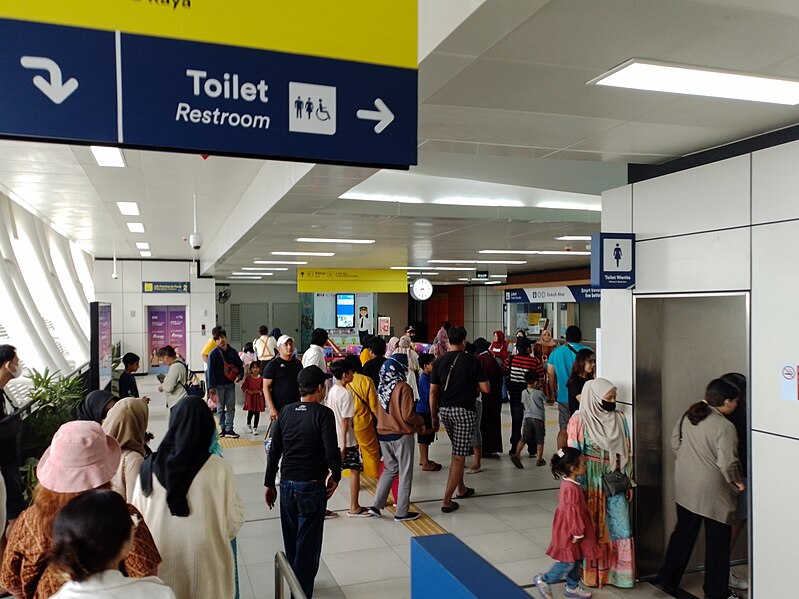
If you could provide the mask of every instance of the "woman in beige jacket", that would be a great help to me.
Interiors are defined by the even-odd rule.
[[[659,575],[659,583],[667,592],[677,589],[691,555],[701,524],[705,525],[706,543],[704,592],[707,599],[730,599],[738,596],[728,588],[729,574],[729,549],[732,519],[737,505],[736,495],[744,490],[737,452],[737,433],[735,427],[726,417],[736,409],[739,391],[735,386],[715,378],[707,387],[704,400],[693,404],[674,426],[671,443],[676,454],[675,471],[675,497],[678,521],[670,540],[664,563]]]

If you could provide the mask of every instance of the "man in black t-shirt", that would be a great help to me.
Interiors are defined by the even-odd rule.
[[[466,487],[463,476],[464,472],[465,458],[472,450],[471,440],[476,426],[476,397],[481,393],[490,393],[490,385],[478,360],[472,355],[465,352],[467,331],[462,327],[451,327],[448,332],[450,351],[436,359],[433,365],[429,400],[433,426],[437,430],[442,423],[452,443],[451,466],[441,508],[446,514],[459,508],[459,504],[451,499],[457,489],[457,498],[465,498],[474,495],[474,489]]]
[[[296,381],[302,396],[300,402],[284,407],[274,424],[265,477],[265,500],[271,510],[277,498],[275,483],[279,461],[281,470],[280,493],[280,517],[286,556],[306,595],[311,598],[320,559],[327,501],[335,491],[341,478],[341,453],[338,447],[334,412],[320,403],[326,395],[326,380],[332,377],[314,365],[301,370]]]
[[[263,390],[271,420],[275,420],[283,407],[296,402],[300,400],[300,394],[296,378],[302,369],[302,364],[294,355],[294,339],[287,335],[282,335],[277,341],[278,356],[268,362],[263,372]]]
[[[385,340],[376,336],[370,339],[367,344],[367,348],[372,358],[364,365],[361,374],[368,376],[374,381],[376,389],[379,385],[380,381],[379,373],[382,366],[386,359],[385,355],[386,351],[386,344]]]

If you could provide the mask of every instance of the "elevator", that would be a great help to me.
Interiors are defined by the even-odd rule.
[[[676,522],[674,495],[674,455],[669,443],[673,426],[691,404],[702,399],[708,382],[729,372],[741,372],[749,378],[749,293],[646,295],[634,296],[634,365],[635,371],[634,456],[636,481],[639,485],[635,507],[636,552],[639,578],[646,579],[654,576],[661,566],[670,535]],[[701,532],[689,565],[689,571],[704,564],[704,532]],[[746,530],[736,544],[733,560],[746,560],[748,552],[748,540]]]

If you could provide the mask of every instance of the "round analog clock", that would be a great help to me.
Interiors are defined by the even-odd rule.
[[[418,301],[424,301],[430,298],[433,292],[433,285],[427,278],[419,278],[414,280],[410,287],[410,294],[412,298]]]

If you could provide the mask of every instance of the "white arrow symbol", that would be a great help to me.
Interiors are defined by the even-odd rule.
[[[380,97],[374,100],[374,104],[377,110],[373,110],[359,109],[356,114],[357,118],[361,119],[378,121],[373,130],[379,135],[394,119],[394,115]]]
[[[78,87],[78,82],[75,78],[71,78],[64,83],[61,70],[57,63],[50,59],[45,57],[27,56],[22,56],[20,62],[25,69],[47,70],[50,76],[50,81],[37,74],[33,79],[34,85],[56,104],[60,104],[70,96]]]

